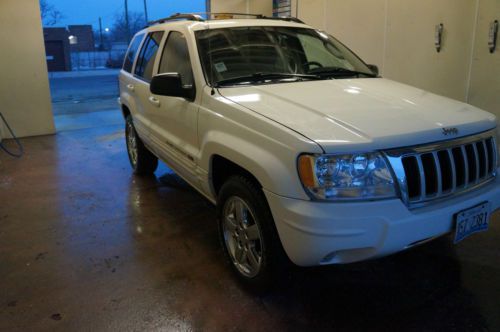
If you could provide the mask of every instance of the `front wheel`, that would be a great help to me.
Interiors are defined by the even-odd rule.
[[[135,173],[139,175],[149,175],[154,173],[158,165],[158,158],[151,153],[144,145],[142,141],[138,135],[135,129],[131,115],[128,115],[126,119],[125,133],[126,139],[127,150],[130,163]]]
[[[264,290],[279,280],[289,263],[280,242],[269,207],[260,187],[245,177],[233,176],[224,183],[219,193],[217,207],[219,235],[226,256],[233,270],[242,282],[258,290]]]

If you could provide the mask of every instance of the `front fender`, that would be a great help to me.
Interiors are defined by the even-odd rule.
[[[215,102],[209,107],[201,107],[199,112],[198,129],[200,144],[200,150],[199,167],[205,171],[210,182],[212,169],[211,164],[213,156],[218,155],[227,159],[243,168],[252,174],[266,190],[282,196],[300,199],[309,199],[302,186],[297,172],[296,163],[298,155],[303,152],[321,153],[321,148],[315,143],[269,119],[263,117],[237,104],[219,103]]]
[[[227,133],[212,132],[207,135],[208,142],[203,147],[203,153],[204,157],[201,162],[202,167],[209,170],[209,178],[211,178],[212,170],[212,162],[213,156],[218,155],[231,161],[251,173],[266,190],[283,195],[292,196],[296,198],[308,199],[301,186],[297,175],[295,169],[295,163],[294,158],[285,160],[291,161],[292,167],[275,155],[259,146],[235,136],[228,135]]]

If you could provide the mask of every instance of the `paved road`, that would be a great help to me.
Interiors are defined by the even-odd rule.
[[[102,74],[93,76],[83,76],[78,73],[74,73],[74,76],[66,77],[50,77],[50,87],[53,105],[53,111],[55,115],[80,113],[84,113],[117,109],[118,86],[117,71],[107,71]]]

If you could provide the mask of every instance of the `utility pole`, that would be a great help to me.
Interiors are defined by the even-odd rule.
[[[125,2],[125,15],[126,29],[126,33],[127,43],[130,43],[130,27],[129,23],[128,8],[128,0],[124,0]]]
[[[99,30],[100,42],[99,49],[101,52],[104,48],[103,41],[102,24],[102,20],[100,16],[99,18]]]
[[[147,0],[144,0],[144,10],[145,18],[145,22],[147,25],[149,21],[148,17],[147,4]]]

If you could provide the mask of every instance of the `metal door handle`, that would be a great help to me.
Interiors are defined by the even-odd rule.
[[[156,98],[154,96],[150,96],[148,100],[149,100],[150,103],[157,107],[161,106],[160,105],[160,101]]]
[[[134,89],[134,85],[130,84],[129,84],[126,86],[128,90],[133,91],[134,91],[135,87]]]

